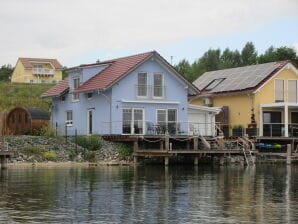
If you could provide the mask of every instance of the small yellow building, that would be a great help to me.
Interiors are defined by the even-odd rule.
[[[18,58],[18,60],[12,74],[11,78],[11,82],[14,83],[56,83],[62,80],[62,72],[63,68],[61,64],[55,59],[28,58]]]
[[[194,81],[194,85],[201,90],[201,93],[190,99],[190,103],[200,105],[222,107],[222,112],[217,118],[217,122],[220,122],[225,132],[225,136],[232,135],[232,129],[238,127],[242,127],[243,133],[253,130],[257,132],[252,135],[265,136],[281,136],[285,137],[294,136],[298,136],[298,71],[296,67],[288,61],[281,61],[228,69],[215,71],[207,72]]]

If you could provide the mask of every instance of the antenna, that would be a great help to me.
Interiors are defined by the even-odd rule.
[[[173,57],[174,56],[170,56],[171,65],[172,65]]]

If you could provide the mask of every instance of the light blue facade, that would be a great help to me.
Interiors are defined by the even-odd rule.
[[[62,134],[67,130],[67,135],[73,135],[76,129],[78,134],[84,135],[91,134],[151,134],[149,129],[152,124],[155,126],[158,122],[157,113],[158,110],[175,110],[176,115],[175,122],[180,124],[179,131],[184,132],[188,131],[186,125],[181,125],[187,123],[188,101],[189,83],[186,82],[163,62],[154,56],[140,65],[105,91],[96,90],[92,92],[92,96],[87,93],[79,93],[79,101],[73,101],[72,91],[73,89],[73,78],[80,77],[81,83],[86,81],[103,69],[106,65],[94,68],[90,67],[81,67],[69,71],[69,93],[65,94],[65,98],[57,97],[53,99],[52,112],[52,123],[53,127],[57,127]],[[154,74],[162,74],[163,82],[163,97],[153,98]],[[147,97],[138,97],[138,73],[147,73]],[[131,114],[137,120],[131,120],[132,124],[131,129],[124,129],[124,110]],[[67,124],[67,111],[72,111],[72,122]],[[134,130],[135,126],[140,126],[139,132]],[[142,116],[141,120],[135,117]]]

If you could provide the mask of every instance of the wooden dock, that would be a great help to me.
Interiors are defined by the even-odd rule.
[[[1,135],[0,138],[0,168],[2,169],[6,169],[7,167],[7,159],[11,157],[13,153],[9,150],[9,148],[5,146],[4,138]]]

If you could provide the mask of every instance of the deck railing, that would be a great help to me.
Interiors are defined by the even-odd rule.
[[[54,69],[44,68],[33,68],[32,71],[33,74],[36,75],[54,75]]]
[[[285,123],[267,123],[263,124],[263,136],[270,137],[285,137]],[[291,137],[297,137],[298,135],[298,123],[288,123],[288,136]]]
[[[193,135],[200,136],[198,135],[207,136],[216,136],[219,134],[219,130],[216,127],[216,123],[211,123],[179,122],[162,122],[154,123],[150,121],[143,121],[128,121],[102,122],[101,128],[102,130],[102,134],[106,134],[141,135],[163,135],[167,134],[172,135]]]

